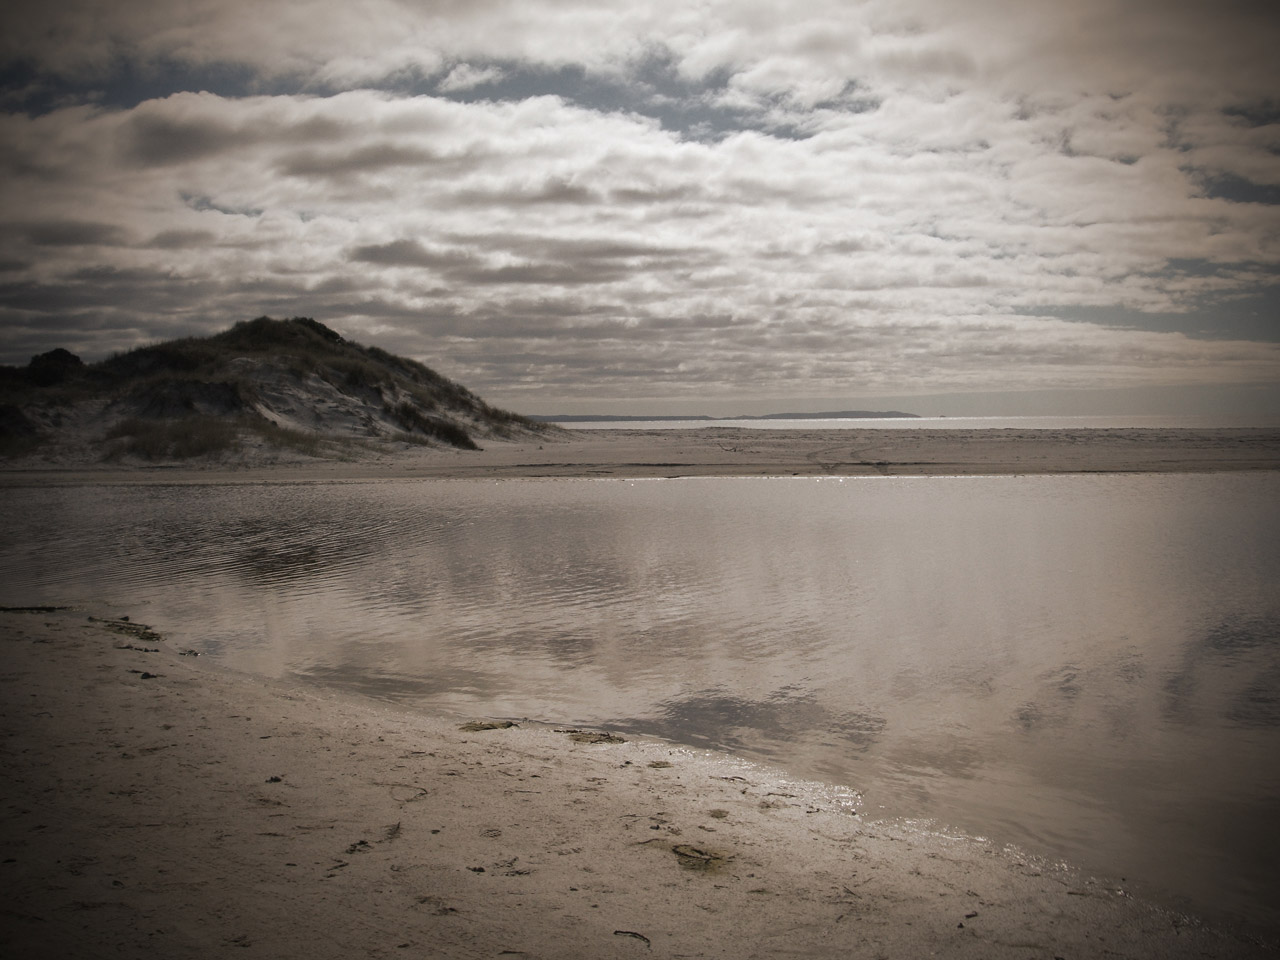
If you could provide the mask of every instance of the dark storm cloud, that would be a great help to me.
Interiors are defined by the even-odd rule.
[[[483,235],[457,236],[458,241],[479,244],[490,244],[523,256],[540,256],[570,262],[584,260],[650,260],[654,258],[682,258],[686,262],[699,253],[695,248],[635,242],[608,236],[596,238],[569,238],[514,234],[504,234],[497,237],[487,237]]]
[[[515,206],[553,204],[592,205],[603,203],[606,197],[602,192],[570,181],[563,177],[550,176],[529,184],[520,184],[500,189],[470,189],[459,191],[455,196],[455,203],[464,206],[489,206],[494,205]]]
[[[479,267],[454,271],[453,275],[462,282],[473,284],[532,284],[560,285],[605,284],[625,279],[631,272],[624,267],[593,264],[586,266],[552,263],[534,263],[493,267]]]
[[[245,145],[256,139],[251,132],[222,123],[185,121],[168,117],[143,114],[135,117],[123,131],[125,153],[129,159],[145,165],[166,165],[213,157]]]
[[[85,246],[122,246],[128,242],[127,232],[117,224],[82,220],[57,220],[26,224],[18,227],[18,232],[35,246],[50,247]]]
[[[407,147],[391,142],[381,142],[340,153],[315,151],[289,153],[280,159],[278,170],[284,175],[302,177],[340,177],[355,174],[380,172],[389,168],[406,167],[434,167],[437,173],[447,172],[448,168],[459,169],[463,164],[476,162],[466,157],[445,157],[422,147]]]
[[[612,203],[623,204],[662,204],[683,203],[705,198],[704,192],[698,184],[691,183],[674,186],[658,187],[641,186],[617,188],[611,191],[608,198]]]
[[[688,251],[610,240],[546,238],[516,235],[492,239],[481,236],[458,237],[470,248],[429,249],[416,240],[406,239],[354,248],[349,255],[352,261],[388,266],[430,269],[450,280],[473,285],[500,284],[522,285],[526,284],[567,286],[610,283],[629,279],[636,261],[648,262],[651,267],[664,259],[669,265],[674,257],[683,257]],[[497,264],[488,262],[478,251],[487,250],[518,253],[526,262]]]
[[[351,261],[389,266],[436,268],[450,269],[474,263],[474,256],[464,252],[451,250],[437,251],[429,250],[416,240],[404,239],[386,243],[360,246],[350,252]]]
[[[273,116],[267,115],[238,117],[236,111],[225,109],[231,103],[200,92],[194,96],[183,96],[180,101],[162,100],[149,102],[132,111],[118,133],[123,155],[129,161],[146,166],[166,166],[218,158],[234,151],[242,151],[256,144],[294,144],[327,141],[342,136],[343,126],[339,120],[322,117]]]
[[[214,281],[192,281],[186,294],[173,281],[174,277],[159,271],[121,271],[108,267],[90,267],[76,271],[54,283],[32,281],[0,284],[0,305],[38,315],[51,315],[79,311],[99,311],[107,304],[118,304],[113,310],[134,311],[142,315],[185,308],[193,296],[207,297],[219,287]]]
[[[176,229],[162,231],[153,236],[147,243],[150,248],[175,250],[182,249],[197,249],[206,247],[214,243],[218,237],[212,231],[204,230],[182,230]]]

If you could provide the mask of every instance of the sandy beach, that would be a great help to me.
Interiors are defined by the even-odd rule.
[[[211,464],[189,461],[150,466],[99,464],[81,458],[49,461],[29,458],[0,472],[0,483],[197,481],[316,480],[410,478],[785,476],[895,476],[1128,472],[1204,472],[1280,469],[1280,430],[1261,428],[1185,429],[918,429],[788,430],[704,427],[692,429],[560,431],[531,441],[485,441],[483,450],[409,447],[390,453],[355,447],[348,458],[321,461],[255,453]]]
[[[1,865],[6,893],[0,952],[13,957],[428,957],[1014,957],[1273,957],[1268,947],[1142,903],[1116,882],[1091,878],[996,845],[863,821],[854,792],[790,781],[781,772],[668,744],[526,725],[467,730],[467,718],[431,719],[372,701],[234,673],[188,656],[138,623],[97,619],[87,610],[2,611],[4,804]]]
[[[89,609],[7,609],[0,613],[4,795],[0,859],[5,895],[0,954],[16,957],[307,957],[915,957],[1034,958],[1275,957],[1275,948],[1141,901],[1119,879],[1091,878],[989,841],[944,836],[863,818],[854,789],[793,782],[785,773],[673,745],[523,724],[466,730],[470,717],[429,718],[373,700],[235,673],[180,651],[138,623],[104,619]],[[579,432],[543,442],[494,444],[476,453],[434,450],[350,462],[138,469],[33,466],[0,474],[0,484],[310,481],[411,477],[838,475],[1277,469],[1280,437],[1275,431],[794,431],[708,430]]]

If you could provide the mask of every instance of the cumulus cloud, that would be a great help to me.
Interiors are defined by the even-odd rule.
[[[438,82],[437,89],[445,93],[451,93],[470,90],[483,85],[495,83],[505,78],[505,72],[497,67],[476,67],[466,63],[455,65],[443,79]]]
[[[197,332],[260,313],[306,314],[439,366],[495,399],[528,409],[616,398],[777,398],[1180,382],[1275,381],[1280,370],[1275,313],[1280,287],[1280,125],[1274,27],[1257,4],[1038,2],[1017,5],[910,0],[784,4],[770,0],[602,7],[584,2],[276,3],[75,0],[5,13],[0,48],[14,75],[0,129],[8,149],[0,161],[0,310],[9,362],[22,362],[41,335],[90,355],[162,336]]]

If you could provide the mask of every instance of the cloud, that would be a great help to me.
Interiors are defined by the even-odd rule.
[[[432,252],[414,240],[398,240],[387,243],[366,245],[358,247],[353,250],[350,257],[352,261],[388,266],[432,267],[437,266],[455,266],[460,263],[471,263],[471,258],[465,255]]]
[[[216,236],[212,231],[204,230],[191,230],[171,229],[161,231],[153,236],[147,245],[154,248],[175,250],[182,249],[201,249],[210,245],[216,240]]]
[[[95,221],[75,220],[53,220],[26,224],[20,231],[33,246],[44,247],[120,246],[125,243],[126,233],[119,225]]]
[[[343,152],[321,149],[291,152],[282,157],[277,167],[278,172],[286,176],[305,178],[339,178],[369,173],[375,173],[395,167],[436,167],[450,163],[449,158],[443,157],[424,147],[409,147],[390,141],[369,143]]]
[[[562,398],[818,396],[1137,383],[1276,380],[1280,330],[1245,313],[1273,308],[1280,264],[1280,116],[1274,108],[1276,28],[1250,3],[1210,9],[1191,2],[960,4],[929,0],[806,3],[714,0],[708,4],[422,3],[376,0],[366,5],[127,0],[111,7],[73,1],[5,13],[0,50],[56,97],[0,116],[0,201],[10,228],[1,234],[3,327],[25,351],[41,326],[61,336],[83,324],[82,343],[115,350],[134,339],[196,332],[262,313],[305,314],[440,366],[495,399],[542,408]],[[3,102],[23,104],[28,82]]]
[[[493,66],[485,67],[475,67],[466,63],[455,65],[443,79],[438,82],[437,89],[444,93],[453,93],[461,91],[468,91],[480,86],[489,85],[504,79],[506,75],[502,69]]]
[[[1197,0],[1140,0],[1120,5],[1101,0],[1032,0],[1012,8],[1001,0],[976,0],[961,5],[940,0],[873,0],[853,6],[840,0],[812,0],[799,9],[780,0],[717,0],[699,5],[653,2],[606,8],[586,0],[514,3],[498,0],[374,0],[358,5],[322,0],[198,0],[178,5],[159,0],[121,0],[106,7],[97,0],[67,0],[55,5],[18,2],[6,13],[0,56],[38,64],[42,72],[83,77],[99,76],[126,59],[158,71],[167,63],[247,65],[262,77],[292,76],[333,85],[364,83],[407,71],[442,77],[447,88],[462,89],[497,80],[504,60],[553,68],[573,63],[598,74],[619,73],[663,50],[682,77],[699,81],[719,72],[739,77],[742,90],[786,95],[811,106],[854,79],[871,86],[979,84],[1016,95],[1041,92],[1120,93],[1149,88],[1165,99],[1247,100],[1270,96],[1276,88],[1275,22],[1270,4],[1248,0],[1210,4]]]

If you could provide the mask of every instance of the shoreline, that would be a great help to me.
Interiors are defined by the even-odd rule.
[[[72,460],[51,462],[30,458],[0,466],[0,485],[67,484],[126,482],[235,482],[403,479],[726,477],[731,476],[954,476],[1076,473],[1224,472],[1280,469],[1280,429],[1257,428],[927,429],[771,430],[709,427],[693,429],[568,431],[523,441],[487,441],[481,451],[463,451],[450,448],[409,448],[394,452],[364,451],[348,460],[264,459],[260,456],[212,462],[112,465]]]
[[[1112,885],[986,842],[915,832],[897,825],[865,822],[840,794],[731,757],[628,736],[624,742],[532,725],[463,731],[464,719],[433,718],[353,695],[242,674],[185,655],[139,624],[92,619],[88,610],[0,611],[6,705],[0,713],[7,781],[0,870],[9,892],[0,944],[6,953],[34,957],[209,957],[235,946],[262,957],[490,957],[505,952],[528,957],[759,956],[849,957],[947,955],[962,957],[1267,957],[1275,950],[1144,903]]]

